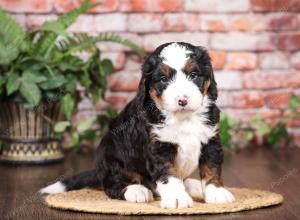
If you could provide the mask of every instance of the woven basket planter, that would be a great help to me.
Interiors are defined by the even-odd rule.
[[[63,116],[59,109],[58,102],[53,102],[45,103],[40,105],[33,110],[28,110],[21,104],[10,102],[2,102],[0,105],[0,161],[10,163],[20,163],[39,164],[59,161],[63,159],[63,153],[59,140],[54,137],[51,124],[47,118],[56,121],[60,120]]]

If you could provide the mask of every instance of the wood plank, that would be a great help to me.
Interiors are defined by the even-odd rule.
[[[167,220],[176,219],[180,220],[185,219],[246,219],[295,219],[300,218],[300,180],[298,176],[300,172],[300,161],[298,158],[300,153],[300,149],[283,149],[276,152],[268,150],[262,149],[249,148],[241,151],[239,154],[231,153],[226,153],[223,171],[223,177],[226,185],[238,187],[248,187],[269,190],[283,194],[285,198],[284,205],[252,211],[219,215],[190,216],[188,217],[182,216],[125,216],[103,215],[80,213],[50,209],[44,205],[40,197],[37,193],[38,189],[52,182],[74,174],[86,169],[90,169],[93,165],[93,155],[89,153],[84,155],[69,154],[63,163],[44,166],[31,166],[17,167],[4,165],[0,165],[0,213],[1,219],[28,219],[32,220],[37,219],[68,219],[72,220],[105,219],[122,219],[126,220],[141,219],[147,219],[151,220],[158,219]],[[193,176],[198,176],[196,172]]]

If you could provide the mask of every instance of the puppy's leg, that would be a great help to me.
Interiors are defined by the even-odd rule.
[[[215,137],[216,138],[212,138],[206,146],[204,146],[202,155],[200,159],[199,165],[199,169],[200,175],[201,180],[205,182],[204,195],[204,199],[206,203],[224,203],[233,202],[235,199],[232,193],[224,187],[221,177],[221,165],[223,161],[223,156],[222,147],[219,138]]]
[[[105,193],[111,198],[115,199],[119,199],[126,200],[131,202],[135,202],[139,203],[144,202],[149,202],[153,200],[153,196],[152,191],[148,189],[148,188],[141,184],[141,180],[138,175],[139,174],[130,174],[130,176],[127,172],[125,175],[124,173],[120,174],[108,175],[104,180],[103,184]]]
[[[161,204],[160,202],[162,208],[185,208],[193,206],[193,200],[185,190],[183,180],[177,177],[175,172],[173,172],[173,167],[174,161],[177,151],[177,146],[171,143],[163,142],[156,141],[149,146],[149,151],[147,157],[147,168],[152,181],[156,183],[156,190],[159,194],[161,198]]]
[[[200,180],[189,178],[188,178],[184,180],[184,184],[186,192],[192,197],[198,199],[202,199],[204,198],[204,194],[203,189],[204,191],[205,184],[202,180],[202,183]]]

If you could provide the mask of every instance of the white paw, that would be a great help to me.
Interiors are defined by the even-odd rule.
[[[205,186],[204,182],[202,185],[200,180],[188,178],[189,179],[184,180],[184,184],[186,192],[192,197],[195,198],[199,199],[203,199],[204,195],[203,189],[201,189]]]
[[[185,208],[192,207],[193,205],[193,201],[191,197],[185,192],[174,192],[176,193],[165,196],[162,196],[161,198],[161,202],[160,204],[161,208]]]
[[[151,191],[149,189],[142,185],[138,184],[134,184],[126,187],[126,192],[125,190],[124,196],[125,200],[132,202],[138,203],[149,202],[153,200],[153,195]]]
[[[174,177],[169,177],[167,183],[158,182],[157,185],[157,190],[160,194],[161,200],[160,206],[163,208],[185,208],[192,207],[193,205],[193,200],[185,190],[185,188],[182,181]]]
[[[228,203],[236,201],[232,193],[223,187],[216,187],[216,186],[212,184],[208,184],[205,188],[205,193],[204,191],[205,197],[205,202],[208,203]]]

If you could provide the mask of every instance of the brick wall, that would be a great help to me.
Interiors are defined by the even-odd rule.
[[[257,112],[262,113],[263,117],[269,120],[274,120],[286,112],[287,103],[291,94],[300,95],[300,0],[294,0],[138,0],[104,0],[102,5],[98,7],[88,14],[81,16],[76,23],[70,29],[71,31],[106,32],[116,32],[132,40],[150,51],[160,44],[169,41],[185,41],[207,47],[211,55],[220,92],[219,105],[233,117],[245,120]],[[140,76],[140,63],[136,57],[123,47],[110,44],[101,45],[104,52],[104,56],[112,58],[116,69],[115,73],[109,77],[109,90],[107,94],[107,100],[120,110],[134,95]],[[55,18],[57,14],[67,11],[79,4],[80,0],[0,0],[0,7],[12,13],[16,20],[25,28],[33,28],[45,20]],[[300,121],[291,123],[291,131],[296,137],[300,144]],[[87,101],[81,105],[83,115],[96,110]]]

